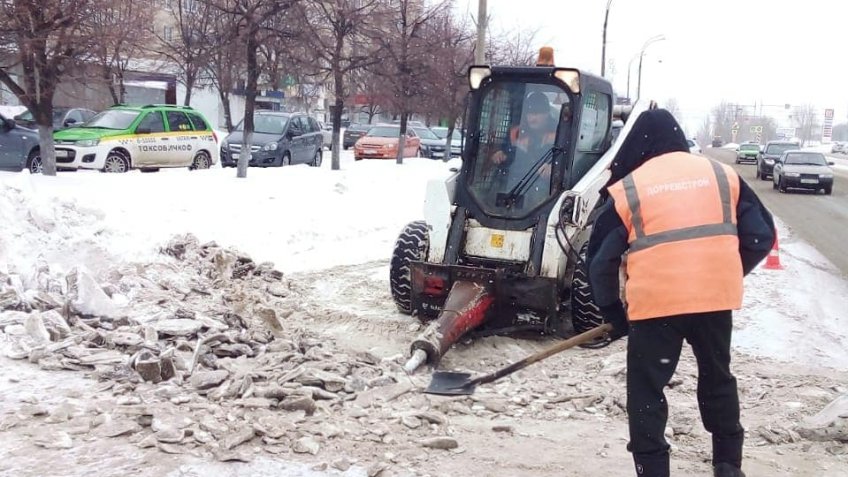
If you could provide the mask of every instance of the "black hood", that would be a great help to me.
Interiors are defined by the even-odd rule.
[[[644,112],[637,117],[630,133],[625,139],[611,165],[611,177],[606,186],[614,184],[651,159],[672,152],[689,152],[689,147],[685,136],[680,126],[673,116],[665,109],[652,109]]]

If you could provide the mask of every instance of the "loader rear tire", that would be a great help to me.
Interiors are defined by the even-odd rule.
[[[571,297],[572,325],[576,333],[582,333],[603,324],[603,319],[599,309],[593,300],[593,297],[589,280],[587,259],[588,241],[581,248],[579,252],[579,262],[575,268],[572,278],[571,291]]]
[[[429,235],[425,221],[417,221],[407,224],[401,232],[395,244],[390,265],[390,287],[392,296],[397,307],[400,312],[406,314],[412,314],[412,298],[410,262],[427,260],[429,249]]]

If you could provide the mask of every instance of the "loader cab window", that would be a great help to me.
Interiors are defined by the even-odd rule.
[[[470,192],[488,215],[506,218],[524,218],[552,196],[552,169],[561,169],[558,162],[566,160],[566,154],[555,148],[557,138],[570,137],[571,121],[569,95],[561,88],[552,84],[516,82],[495,82],[484,88],[479,114],[477,154],[470,166],[467,186]]]
[[[569,187],[573,186],[591,169],[604,153],[609,144],[607,140],[609,136],[611,112],[611,98],[606,94],[590,91],[581,96],[583,103],[581,109],[579,132],[574,160],[571,170]]]

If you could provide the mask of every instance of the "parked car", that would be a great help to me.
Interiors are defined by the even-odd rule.
[[[844,153],[845,151],[845,143],[839,142],[834,142],[832,145],[831,149],[831,153]]]
[[[333,147],[332,138],[332,123],[324,123],[318,120],[319,127],[321,130],[323,138],[323,147],[327,148],[328,150],[332,151],[332,145]]]
[[[701,148],[695,139],[687,139],[687,144],[689,148],[690,153],[695,154],[701,154],[702,151]]]
[[[322,154],[324,141],[322,132],[316,120],[304,113],[293,113],[262,111],[257,111],[254,116],[254,133],[251,148],[251,159],[248,165],[262,167],[307,164],[318,168],[322,162]],[[243,144],[243,122],[242,120],[221,144],[221,162],[223,167],[236,167]]]
[[[781,157],[785,152],[800,149],[800,145],[798,142],[786,141],[769,141],[761,153],[757,156],[757,168],[756,172],[757,176],[760,180],[765,180],[772,175],[775,161]]]
[[[761,151],[761,145],[753,143],[747,143],[745,144],[741,144],[736,150],[736,164],[744,162],[748,162],[757,163],[758,157]]]
[[[714,136],[712,140],[711,145],[713,148],[718,148],[723,146],[723,142],[720,136]]]
[[[80,126],[87,121],[96,115],[96,112],[89,109],[81,108],[53,107],[53,127],[54,131],[58,131],[67,128]],[[28,110],[14,117],[17,123],[27,128],[36,129],[37,127],[35,120],[31,112]]]
[[[356,142],[354,152],[355,160],[370,159],[394,159],[397,155],[399,144],[400,127],[393,125],[379,125],[372,128],[362,137]],[[415,134],[412,129],[408,129],[405,141],[405,145],[403,153],[403,157],[414,157],[418,154],[420,146],[420,140]]]
[[[436,135],[433,131],[425,127],[412,127],[411,130],[414,136],[418,137],[420,140],[419,153],[421,157],[441,159],[445,157],[446,144],[445,140]]]
[[[106,172],[122,173],[137,168],[145,172],[156,171],[163,167],[187,167],[191,169],[207,169],[216,163],[218,157],[215,134],[201,114],[191,107],[170,105],[147,105],[138,107],[116,106],[103,111],[92,118],[80,127],[59,131],[54,134],[57,167],[73,169],[94,169]]]
[[[454,129],[451,142],[451,157],[461,157],[462,141],[462,134],[459,129]],[[444,141],[447,136],[448,128],[444,127],[435,127],[431,129],[438,137]]]
[[[835,164],[827,161],[822,153],[802,151],[791,151],[783,154],[774,165],[773,176],[773,188],[785,193],[790,188],[796,189],[821,190],[827,195],[832,194],[833,180],[833,170],[829,167]]]
[[[344,132],[342,142],[343,149],[346,150],[354,146],[359,139],[366,134],[369,129],[373,127],[371,124],[350,124]]]
[[[14,119],[4,117],[0,113],[0,170],[17,172],[26,168],[32,173],[41,173],[42,165],[39,149],[39,140],[37,131],[19,126]]]

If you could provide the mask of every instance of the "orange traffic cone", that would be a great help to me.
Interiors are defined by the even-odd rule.
[[[779,252],[778,237],[777,230],[775,230],[775,238],[773,246],[771,251],[770,251],[764,266],[765,269],[774,270],[783,270],[784,268],[780,261]]]

